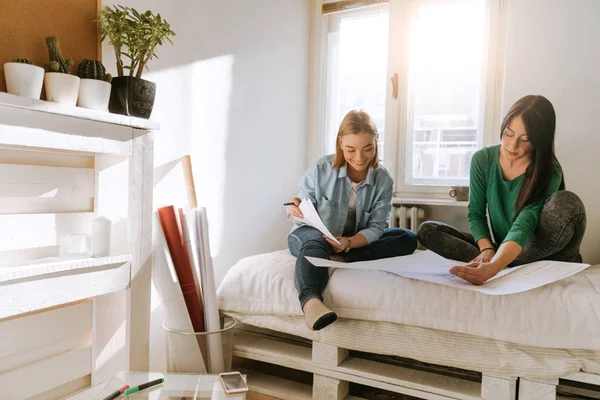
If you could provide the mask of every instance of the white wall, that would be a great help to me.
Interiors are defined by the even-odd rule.
[[[148,9],[161,13],[177,34],[174,46],[166,45],[159,50],[159,59],[149,62],[150,71],[142,77],[157,82],[157,98],[151,119],[160,122],[161,130],[155,134],[155,206],[185,201],[178,177],[170,176],[176,160],[182,155],[192,153],[199,204],[208,205],[218,282],[232,264],[242,257],[259,252],[285,248],[288,229],[281,204],[296,192],[297,179],[305,168],[306,152],[306,121],[308,88],[309,0],[204,1],[182,0],[171,1],[125,0],[114,3],[134,7],[140,11]],[[113,49],[105,41],[103,49],[104,62],[108,69],[115,72]]]
[[[503,115],[517,98],[529,94],[542,94],[554,104],[557,115],[556,150],[558,158],[564,169],[567,188],[580,196],[585,204],[587,213],[587,229],[582,248],[583,261],[596,264],[600,262],[600,203],[598,199],[600,195],[600,118],[600,0],[509,0],[506,59],[503,100]]]
[[[157,97],[151,119],[159,122],[162,128],[155,135],[155,207],[167,204],[185,205],[185,193],[177,160],[184,154],[191,154],[199,203],[208,207],[212,250],[218,284],[228,269],[241,258],[253,254],[286,248],[286,239],[289,228],[282,205],[296,192],[297,180],[306,167],[306,154],[309,51],[310,0],[222,0],[218,1],[198,0],[123,0],[114,3],[133,7],[140,11],[148,9],[161,14],[171,25],[176,34],[173,47],[165,44],[159,51],[159,59],[149,62],[150,71],[142,77],[157,82]],[[164,340],[158,327],[164,317],[162,307],[158,305],[154,294],[151,341],[151,368],[163,369],[164,357]],[[103,49],[104,64],[114,73],[114,51],[105,43]]]

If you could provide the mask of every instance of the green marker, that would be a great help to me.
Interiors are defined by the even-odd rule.
[[[123,394],[126,396],[147,388],[158,385],[164,382],[164,378],[160,378],[155,380],[154,380],[125,390]]]

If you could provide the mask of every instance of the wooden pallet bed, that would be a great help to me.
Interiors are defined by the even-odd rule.
[[[235,332],[233,346],[234,366],[248,375],[248,381],[252,391],[282,399],[349,400],[362,398],[350,393],[350,388],[354,384],[405,395],[398,399],[417,399],[440,400],[444,399],[479,400],[540,400],[573,399],[568,395],[588,396],[578,398],[600,398],[600,375],[585,373],[570,374],[561,379],[539,379],[499,376],[416,362],[402,366],[374,360],[366,353],[356,352],[322,343],[278,332],[239,323]],[[285,367],[288,372],[286,377],[279,376]],[[299,373],[289,378],[289,370]],[[312,382],[306,379],[306,375],[312,375]],[[564,395],[557,394],[558,387]]]
[[[401,277],[379,271],[333,269],[324,294],[324,302],[340,317],[334,324],[318,332],[307,329],[298,301],[293,276],[295,258],[285,250],[244,258],[230,269],[217,290],[221,313],[239,320],[233,347],[236,368],[250,369],[249,382],[255,391],[285,399],[343,399],[349,396],[375,398],[361,394],[366,387],[402,395],[397,399],[466,399],[505,400],[514,399],[553,400],[564,394],[584,394],[591,398],[600,398],[600,265],[591,267],[584,272],[535,290],[508,296],[491,296]]]

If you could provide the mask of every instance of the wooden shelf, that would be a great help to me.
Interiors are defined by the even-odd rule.
[[[5,282],[37,276],[46,275],[62,272],[86,269],[112,265],[123,264],[131,261],[132,258],[130,254],[123,255],[93,258],[89,258],[68,260],[55,258],[51,258],[41,259],[25,265],[11,264],[0,265],[0,282]]]
[[[7,357],[1,355],[3,387],[17,397],[63,397],[84,387],[106,381],[120,370],[147,370],[149,340],[152,255],[152,190],[154,131],[160,127],[152,121],[0,93],[0,176],[0,218],[3,222],[0,237],[5,238],[0,253],[0,336],[11,348],[15,342],[27,344]],[[75,259],[46,258],[55,255],[60,235],[92,233],[94,216],[106,216],[111,222],[111,247],[117,256]],[[64,315],[79,302],[87,304],[77,317],[87,325],[85,332],[71,336],[75,318],[52,319],[55,311]],[[20,377],[43,376],[42,383],[56,382],[57,387],[48,388],[39,384],[22,387]],[[31,342],[28,333],[63,332],[63,336]]]
[[[51,274],[38,278],[24,279],[0,283],[0,322],[4,319],[23,314],[99,296],[124,290],[129,286],[131,273],[131,262],[127,262],[113,267],[107,264],[104,268],[92,269],[84,269],[77,271],[79,273],[68,272]]]
[[[159,130],[159,124],[154,121],[117,114],[93,110],[51,102],[13,95],[8,93],[0,92],[0,105],[25,109],[35,111],[55,114],[82,119],[135,128],[145,130]]]

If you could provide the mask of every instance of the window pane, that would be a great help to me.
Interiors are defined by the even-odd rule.
[[[418,184],[445,184],[450,185],[466,181],[469,176],[469,162],[481,139],[482,85],[484,74],[484,62],[486,49],[484,45],[485,5],[483,0],[455,0],[446,2],[436,1],[423,2],[411,23],[410,43],[408,125],[407,134],[407,183]]]
[[[372,8],[346,15],[336,15],[329,17],[330,32],[328,36],[327,77],[327,89],[326,103],[327,107],[325,140],[324,149],[327,154],[335,152],[335,141],[340,123],[347,112],[354,109],[364,109],[375,121],[379,134],[379,158],[383,158],[383,146],[385,123],[385,109],[389,15],[386,7]]]

